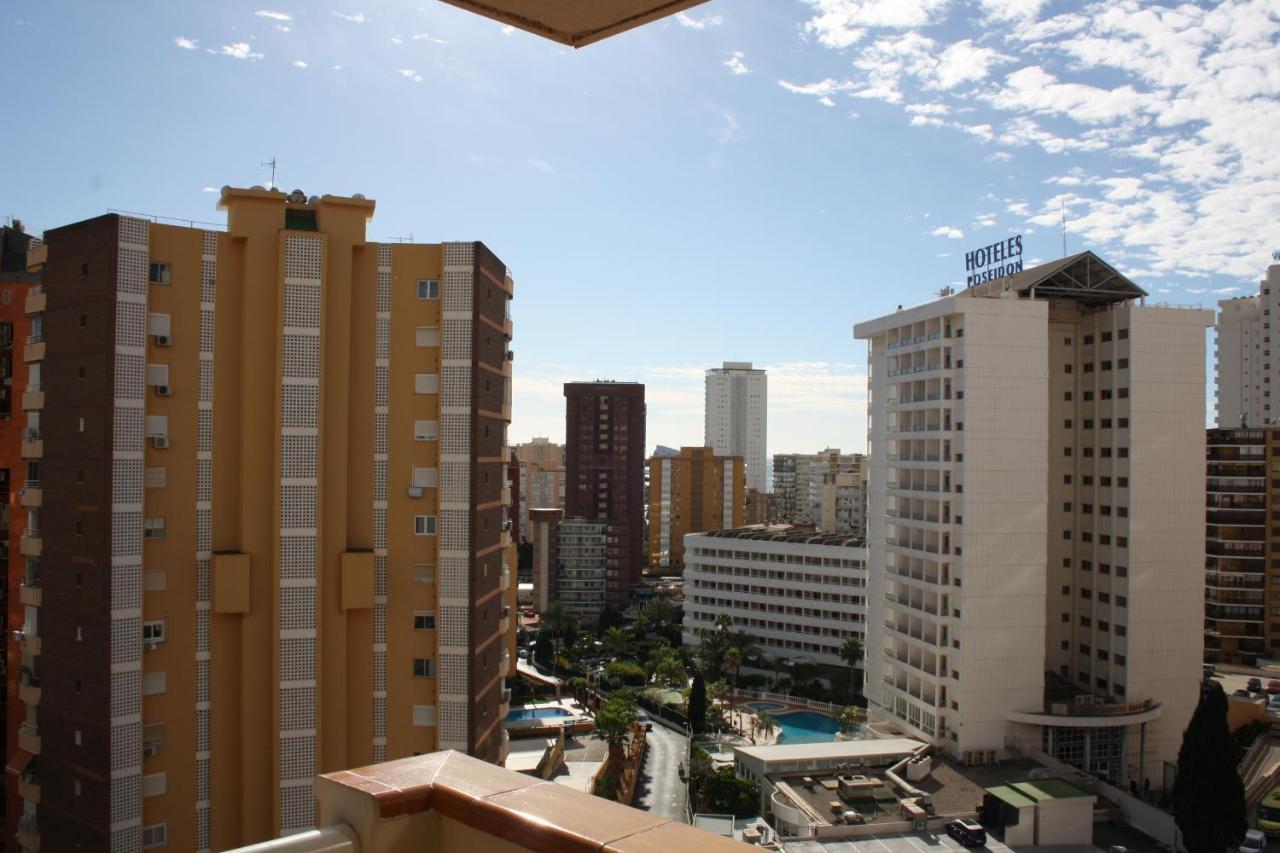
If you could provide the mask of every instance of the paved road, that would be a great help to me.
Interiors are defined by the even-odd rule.
[[[687,822],[685,807],[686,785],[679,779],[679,764],[685,760],[687,751],[687,738],[665,727],[659,723],[654,723],[652,729],[648,734],[646,753],[640,776],[635,802],[635,807],[647,810],[679,822]]]

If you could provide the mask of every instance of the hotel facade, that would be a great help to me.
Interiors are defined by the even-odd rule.
[[[1027,748],[1042,751],[1120,784],[1148,779],[1158,791],[1176,757],[1183,729],[1197,701],[1203,651],[1204,574],[1199,533],[1204,522],[1204,329],[1213,322],[1211,312],[1145,305],[1143,290],[1088,251],[856,325],[855,337],[869,342],[868,643],[866,689],[872,718],[890,720],[962,760],[986,760]]]
[[[44,332],[20,404],[31,439],[22,451],[43,473],[21,549],[38,589],[38,631],[22,658],[40,688],[24,691],[25,721],[9,765],[39,766],[19,838],[26,848],[130,851],[156,845],[195,851],[224,849],[308,828],[315,822],[313,780],[317,773],[447,748],[495,761],[504,757],[513,582],[508,538],[505,434],[510,415],[511,279],[504,264],[481,243],[376,244],[364,236],[373,200],[223,188],[226,231],[171,226],[113,214],[47,231],[43,289],[25,310]]]

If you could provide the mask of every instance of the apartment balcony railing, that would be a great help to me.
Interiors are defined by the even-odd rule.
[[[1265,542],[1244,542],[1234,541],[1230,542],[1209,540],[1206,544],[1206,554],[1216,556],[1246,559],[1262,559],[1264,555]]]
[[[1265,492],[1265,487],[1259,484],[1251,483],[1245,478],[1210,478],[1207,482],[1207,489],[1208,493],[1229,494],[1259,494]]]
[[[1212,507],[1208,507],[1206,511],[1207,524],[1216,525],[1245,526],[1265,526],[1265,510],[1262,506],[1255,509],[1227,509]]]
[[[1242,478],[1255,479],[1261,481],[1265,479],[1266,474],[1265,463],[1261,460],[1241,460],[1234,464],[1225,464],[1219,461],[1212,461],[1207,464],[1207,475],[1211,477],[1215,476],[1236,479]]]
[[[29,606],[38,607],[42,606],[42,596],[43,592],[40,585],[38,576],[27,576],[22,579],[20,586],[20,597],[21,603],[25,606]]]
[[[23,667],[19,683],[19,700],[28,705],[38,705],[41,697],[40,679],[33,670],[28,667]]]

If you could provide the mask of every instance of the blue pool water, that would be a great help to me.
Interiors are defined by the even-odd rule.
[[[782,729],[777,741],[781,744],[795,744],[829,742],[833,741],[839,729],[839,721],[835,718],[815,711],[802,710],[786,713],[773,715],[776,722]]]
[[[570,712],[562,708],[556,707],[551,707],[547,708],[523,709],[513,709],[506,716],[506,721],[554,718],[571,716]]]

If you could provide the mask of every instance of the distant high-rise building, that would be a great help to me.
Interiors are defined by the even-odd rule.
[[[43,337],[27,346],[30,377],[19,401],[26,427],[28,524],[20,545],[26,564],[25,718],[11,762],[39,764],[25,785],[23,832],[45,850],[222,850],[313,825],[315,774],[449,747],[497,762],[506,754],[504,677],[511,671],[506,480],[511,280],[504,264],[481,243],[377,244],[365,237],[372,200],[225,188],[226,231],[194,229],[112,214],[48,231],[42,290],[24,308]]]
[[[1030,747],[1121,786],[1150,779],[1157,791],[1177,756],[1184,728],[1198,700],[1204,642],[1204,380],[1206,311],[1143,304],[1144,291],[1091,252],[1083,252],[856,325],[855,337],[868,341],[870,478],[866,694],[872,719],[889,720],[960,759]]]
[[[542,613],[556,598],[555,590],[558,579],[558,527],[564,511],[554,508],[537,508],[530,510],[525,536],[532,548],[533,604],[538,613]]]
[[[565,384],[566,408],[566,477],[565,520],[605,521],[608,525],[604,572],[606,600],[617,607],[626,605],[631,585],[639,582],[643,572],[645,415],[644,384],[627,382],[582,382]]]
[[[609,541],[613,527],[606,519],[565,518],[555,525],[556,540],[553,572],[554,580],[549,586],[553,591],[554,600],[561,603],[565,610],[589,626],[594,626],[607,604],[611,604],[610,593],[616,586],[608,570]]]
[[[768,493],[762,493],[750,488],[747,493],[744,514],[744,525],[755,525],[767,523],[769,517],[769,500],[772,496]]]
[[[860,469],[852,472],[824,473],[821,487],[820,516],[814,521],[821,532],[851,534],[859,537],[865,536],[866,522],[866,487],[868,470],[865,465],[860,465]]]
[[[1276,357],[1272,356],[1271,338],[1280,330],[1280,325],[1273,331],[1272,326],[1280,321],[1280,263],[1268,267],[1257,294],[1220,301],[1216,329],[1216,378],[1217,426],[1222,429],[1257,428],[1280,423],[1280,337],[1276,338]]]
[[[521,497],[519,524],[522,531],[528,526],[529,510],[535,508],[563,508],[565,497],[565,455],[563,446],[551,442],[546,437],[535,437],[531,441],[516,446],[515,451],[519,466],[519,485]],[[528,539],[522,532],[520,539]]]
[[[680,572],[684,565],[684,538],[685,534],[742,526],[744,511],[743,465],[741,458],[718,456],[708,447],[683,447],[676,456],[655,456],[649,460],[649,567],[655,572]]]
[[[707,370],[705,382],[705,444],[719,455],[741,457],[744,461],[746,487],[765,493],[770,485],[767,455],[767,377],[765,369],[753,369],[751,362],[724,362],[722,367]]]
[[[828,448],[813,454],[775,454],[773,458],[774,492],[777,496],[781,520],[821,525],[823,516],[824,489],[828,476],[845,473],[856,474],[862,478],[866,463],[866,455],[855,453],[843,453],[837,448]],[[846,493],[845,502],[849,503],[850,496]],[[854,527],[858,524],[851,520]]]

